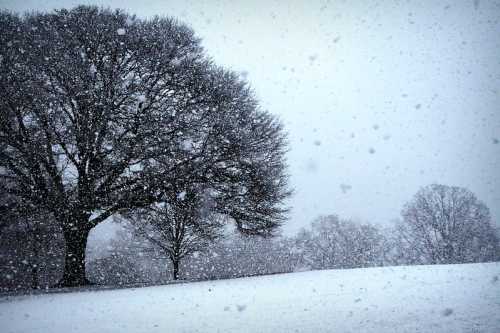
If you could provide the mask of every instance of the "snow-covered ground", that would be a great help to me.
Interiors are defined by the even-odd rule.
[[[500,332],[500,263],[483,264],[371,268],[365,269],[318,271],[238,279],[119,290],[95,291],[0,298],[0,332],[12,332],[166,332],[400,332]]]

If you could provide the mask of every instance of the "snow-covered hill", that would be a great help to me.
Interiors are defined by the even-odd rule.
[[[165,332],[362,332],[500,332],[500,263],[483,264],[371,268],[365,269],[318,271],[229,280],[193,283],[143,288],[12,297],[0,300],[0,331],[6,332]]]

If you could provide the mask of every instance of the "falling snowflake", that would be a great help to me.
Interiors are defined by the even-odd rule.
[[[186,151],[192,151],[193,149],[194,144],[193,140],[189,139],[185,139],[187,140],[182,141],[182,149]]]
[[[186,191],[181,191],[183,192],[178,193],[177,198],[182,201],[184,200],[186,195]]]
[[[146,100],[146,96],[144,94],[140,94],[142,95],[137,96],[137,100],[142,103],[143,102]]]
[[[121,35],[125,35],[126,34],[126,30],[124,28],[120,28],[116,30],[117,34],[121,36]]]
[[[449,308],[447,308],[443,310],[442,315],[445,316],[451,316],[449,315],[453,314],[453,309]]]
[[[175,58],[171,60],[170,63],[172,66],[176,67],[180,65],[181,64],[181,60],[179,58]]]
[[[347,184],[340,184],[340,188],[342,192],[342,193],[346,194],[348,191],[352,189],[352,186]]]

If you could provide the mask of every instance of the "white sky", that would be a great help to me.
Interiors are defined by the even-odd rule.
[[[398,217],[402,207],[420,187],[433,182],[467,187],[489,206],[495,221],[500,226],[500,94],[500,1],[380,1],[376,2],[334,1],[130,1],[64,1],[40,0],[0,1],[0,7],[19,11],[68,7],[83,3],[123,8],[142,17],[157,15],[175,16],[191,26],[202,39],[208,54],[222,65],[246,73],[263,107],[280,116],[285,123],[290,136],[291,150],[288,156],[295,194],[290,203],[293,208],[290,222],[283,228],[288,234],[307,224],[319,214],[336,213],[344,217],[385,224]]]

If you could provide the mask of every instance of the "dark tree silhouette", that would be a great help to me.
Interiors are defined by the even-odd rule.
[[[204,252],[210,248],[211,243],[221,236],[222,217],[213,211],[213,201],[209,192],[199,188],[188,188],[166,193],[166,201],[135,212],[129,216],[134,232],[140,236],[146,239],[161,250],[171,262],[173,268],[172,275],[173,281],[178,279],[181,260],[196,252]]]
[[[286,142],[281,123],[268,113],[261,110],[248,85],[235,74],[217,67],[205,56],[198,39],[190,28],[170,18],[138,19],[124,12],[81,6],[71,10],[60,10],[47,14],[31,14],[23,17],[5,12],[0,14],[0,164],[3,178],[16,182],[12,194],[30,205],[51,213],[62,229],[66,245],[65,269],[60,285],[73,286],[90,283],[85,276],[85,252],[88,235],[91,229],[114,214],[148,206],[164,199],[166,193],[177,185],[177,179],[187,179],[212,191],[218,212],[232,217],[242,232],[260,234],[271,233],[284,219],[286,211],[282,202],[289,194],[284,157]]]
[[[0,177],[0,254],[0,289],[7,288],[18,289],[28,287],[36,289],[52,284],[60,270],[59,259],[62,253],[60,228],[54,223],[52,215],[24,201],[19,197],[12,195],[15,190],[15,182],[5,177]]]

